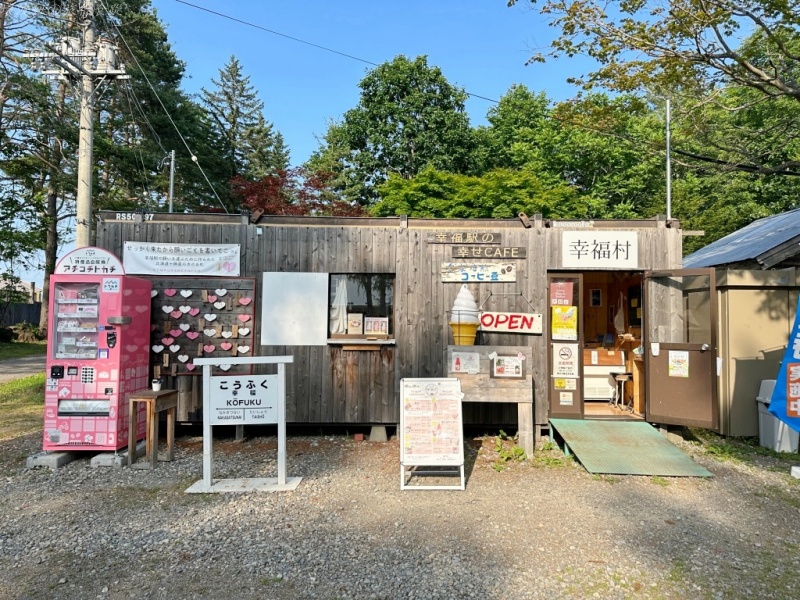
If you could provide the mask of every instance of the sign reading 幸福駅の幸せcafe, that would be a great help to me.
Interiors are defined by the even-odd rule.
[[[488,245],[482,246],[452,246],[452,257],[457,259],[460,258],[478,258],[501,259],[522,259],[527,257],[527,248],[523,247],[504,247]]]

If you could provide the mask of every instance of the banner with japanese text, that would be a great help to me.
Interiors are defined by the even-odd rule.
[[[769,407],[769,412],[782,421],[795,431],[800,431],[800,301],[799,301],[794,323],[788,339],[788,344],[780,368]]]
[[[172,275],[179,276],[192,275],[235,277],[240,275],[240,259],[241,249],[239,244],[186,244],[164,243],[125,242],[124,247],[123,264],[127,274]]]

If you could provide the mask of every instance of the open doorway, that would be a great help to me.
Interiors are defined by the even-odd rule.
[[[635,271],[585,271],[581,273],[550,273],[548,277],[550,360],[550,412],[553,417],[579,418],[643,419],[645,412],[645,392],[642,347],[643,298],[642,289],[643,273]]]

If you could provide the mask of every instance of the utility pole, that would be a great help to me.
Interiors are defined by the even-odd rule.
[[[94,0],[81,0],[79,19],[82,25],[82,41],[75,38],[62,38],[60,48],[45,45],[49,52],[25,53],[33,60],[32,69],[40,69],[43,75],[54,77],[74,83],[80,83],[80,108],[77,191],[76,196],[76,247],[85,247],[91,244],[92,214],[93,138],[95,91],[98,83],[114,80],[129,79],[122,64],[117,69],[117,49],[109,39],[103,37],[95,41]]]
[[[175,164],[175,150],[172,150],[170,154],[171,159],[170,164],[169,192],[169,213],[173,213],[173,204],[174,186]]]
[[[671,199],[671,157],[670,155],[671,149],[670,145],[671,141],[670,139],[671,135],[670,131],[671,127],[671,106],[670,99],[666,97],[666,215],[667,221],[671,221]]]

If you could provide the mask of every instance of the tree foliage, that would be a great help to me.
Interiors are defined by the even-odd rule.
[[[597,62],[597,68],[583,76],[571,80],[586,89],[601,87],[620,93],[644,93],[670,97],[675,101],[678,117],[686,119],[686,127],[703,146],[700,152],[686,150],[683,157],[692,164],[721,165],[756,173],[800,173],[800,157],[771,152],[764,144],[751,145],[767,133],[771,142],[778,142],[777,131],[786,129],[789,119],[764,125],[746,115],[739,128],[727,127],[724,139],[720,130],[709,129],[708,111],[716,111],[716,116],[734,112],[751,113],[757,105],[787,106],[800,104],[800,13],[796,2],[780,0],[627,0],[609,3],[592,0],[528,0],[551,19],[551,25],[561,31],[548,50],[531,58],[534,63],[549,58],[586,54]],[[676,142],[676,152],[681,154],[681,146]],[[796,119],[796,108],[790,111]]]
[[[474,169],[474,134],[464,107],[467,93],[447,81],[439,68],[429,66],[424,55],[411,60],[404,56],[398,56],[393,61],[385,63],[370,71],[359,84],[361,94],[358,106],[346,112],[341,122],[331,124],[320,148],[308,163],[311,168],[320,168],[334,172],[340,190],[347,200],[369,205],[377,200],[377,188],[392,174],[409,180],[428,166],[454,173],[467,173]]]

